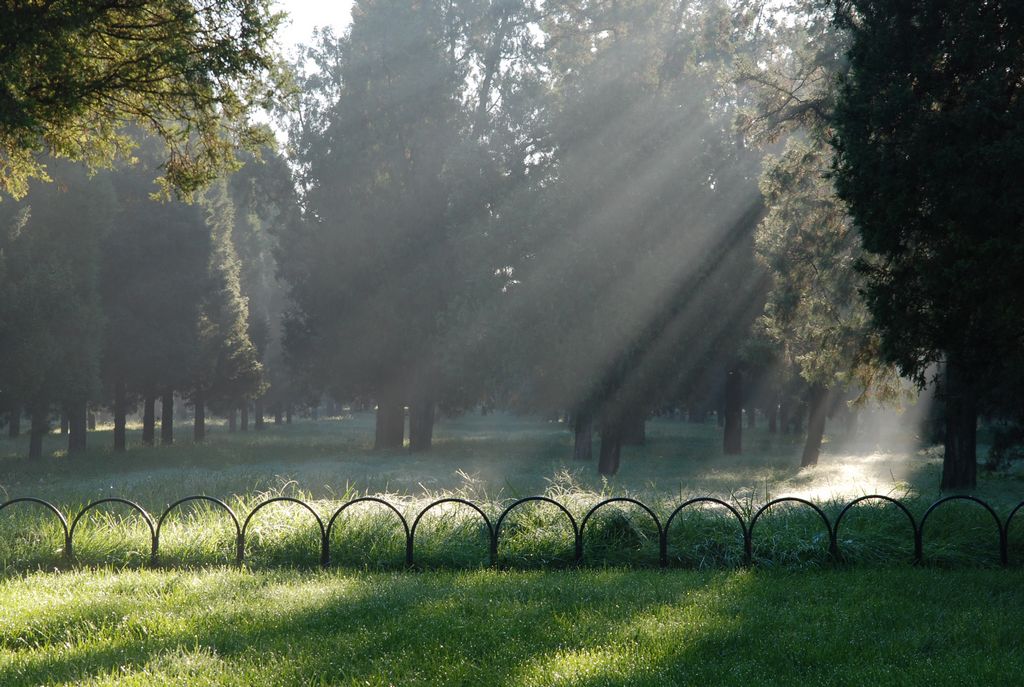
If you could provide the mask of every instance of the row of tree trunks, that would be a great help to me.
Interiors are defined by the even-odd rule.
[[[174,399],[172,390],[166,390],[162,396],[161,401],[161,445],[173,445]]]
[[[742,453],[742,372],[737,369],[728,371],[725,388],[725,404],[723,450],[726,455],[738,455]]]
[[[375,426],[375,450],[390,450],[402,448],[404,442],[405,420],[404,406],[400,400],[390,396],[384,396],[378,402]]]
[[[434,424],[435,420],[436,404],[432,399],[425,398],[414,401],[409,407],[409,449],[413,452],[424,452],[431,450]]]

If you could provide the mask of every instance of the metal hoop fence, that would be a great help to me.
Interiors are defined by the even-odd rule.
[[[736,505],[711,497],[692,498],[676,506],[663,524],[652,507],[630,497],[607,498],[590,507],[578,522],[565,504],[546,496],[531,496],[518,499],[503,509],[493,523],[481,506],[467,499],[448,497],[433,501],[418,511],[411,523],[396,505],[378,497],[366,496],[346,501],[325,519],[308,503],[298,498],[279,496],[257,503],[242,520],[224,500],[204,495],[187,496],[168,505],[156,519],[136,502],[120,497],[103,498],[87,504],[71,518],[52,503],[36,497],[20,497],[0,503],[0,514],[9,507],[22,504],[41,507],[58,520],[63,538],[63,556],[69,561],[75,559],[74,536],[85,514],[106,504],[126,505],[146,523],[150,541],[149,565],[158,565],[161,533],[170,512],[189,502],[207,502],[229,515],[234,531],[235,562],[239,565],[245,562],[247,534],[254,516],[265,507],[280,502],[295,504],[309,513],[315,521],[319,547],[319,561],[322,568],[331,565],[331,534],[338,520],[349,507],[363,502],[381,505],[397,518],[405,540],[405,565],[416,567],[415,544],[417,529],[425,515],[434,508],[447,504],[466,507],[479,516],[487,535],[489,565],[498,565],[498,554],[502,528],[514,510],[528,503],[546,504],[555,507],[568,522],[572,532],[573,564],[583,564],[585,535],[588,524],[602,508],[616,504],[628,505],[638,509],[650,520],[657,532],[660,567],[669,567],[669,532],[673,523],[682,517],[686,509],[705,504],[725,509],[738,526],[743,548],[743,565],[753,565],[755,526],[770,508],[787,503],[811,510],[821,522],[828,537],[828,557],[839,562],[844,559],[839,537],[840,527],[851,511],[864,502],[875,501],[897,508],[909,521],[913,544],[913,563],[925,563],[924,538],[925,526],[934,512],[945,504],[959,500],[977,504],[991,515],[998,538],[998,559],[1002,566],[1010,565],[1009,532],[1014,518],[1024,507],[1024,501],[1016,505],[1003,521],[992,506],[980,498],[966,495],[953,495],[936,500],[918,520],[905,504],[890,496],[872,494],[859,497],[844,505],[833,522],[821,507],[808,500],[796,497],[776,498],[757,508],[747,521]]]

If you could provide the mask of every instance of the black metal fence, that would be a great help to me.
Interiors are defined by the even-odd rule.
[[[566,506],[547,496],[532,496],[519,499],[507,506],[493,523],[481,507],[466,499],[452,497],[435,500],[418,512],[411,524],[396,506],[380,498],[368,496],[347,501],[334,511],[326,523],[310,504],[293,497],[279,496],[258,503],[243,520],[223,500],[203,495],[188,496],[169,505],[156,520],[136,502],[122,498],[104,498],[87,504],[71,520],[49,501],[32,497],[17,498],[0,503],[0,512],[16,504],[35,504],[49,510],[58,520],[64,536],[64,556],[70,561],[74,556],[74,534],[85,513],[105,504],[124,504],[138,513],[147,525],[151,542],[150,565],[158,564],[161,531],[169,515],[178,507],[189,502],[208,502],[225,511],[234,525],[236,562],[241,565],[245,560],[246,536],[254,516],[265,507],[278,502],[294,503],[308,511],[316,522],[320,544],[320,565],[330,566],[330,541],[333,528],[346,509],[360,503],[375,503],[391,510],[405,534],[405,564],[410,567],[415,566],[415,540],[417,528],[425,515],[435,507],[448,503],[466,506],[479,515],[488,535],[490,565],[497,565],[502,526],[513,511],[526,503],[539,502],[553,505],[563,514],[572,528],[574,563],[583,562],[586,527],[597,512],[611,504],[627,504],[638,507],[650,518],[658,533],[659,562],[662,567],[669,566],[668,533],[674,521],[688,508],[703,504],[724,508],[734,518],[743,542],[743,561],[746,566],[752,564],[755,529],[759,519],[771,508],[782,503],[793,503],[810,509],[817,515],[828,535],[828,555],[835,560],[842,560],[839,536],[840,525],[853,508],[867,501],[878,501],[895,506],[906,516],[913,539],[915,564],[924,562],[924,530],[929,517],[942,505],[954,501],[968,501],[978,504],[991,515],[998,535],[998,557],[1003,566],[1010,564],[1008,540],[1010,526],[1015,516],[1024,506],[1024,501],[1015,506],[1004,521],[988,503],[976,497],[965,495],[948,496],[931,504],[918,521],[904,503],[889,496],[874,494],[856,498],[843,507],[833,522],[819,506],[804,498],[786,497],[770,500],[755,511],[748,522],[736,506],[714,497],[694,497],[678,505],[663,523],[653,509],[632,497],[616,497],[605,499],[590,508],[578,523]]]

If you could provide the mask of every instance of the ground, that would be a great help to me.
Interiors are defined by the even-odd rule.
[[[571,529],[552,506],[525,508],[503,530],[498,569],[490,568],[481,524],[464,509],[443,510],[425,518],[417,539],[417,572],[404,569],[402,535],[394,517],[368,506],[341,520],[331,539],[332,568],[319,569],[313,517],[284,503],[271,506],[254,518],[245,566],[234,567],[230,521],[213,509],[189,506],[171,514],[162,535],[160,566],[150,568],[144,524],[124,509],[90,511],[75,536],[75,561],[65,561],[58,529],[39,509],[15,506],[0,513],[0,684],[475,685],[878,684],[1020,684],[1024,676],[1024,648],[1019,639],[1019,620],[1024,612],[1024,524],[1013,521],[1010,567],[998,567],[996,526],[976,504],[955,503],[928,520],[925,566],[911,566],[912,538],[906,519],[892,508],[870,507],[851,516],[839,538],[845,561],[830,559],[820,523],[808,512],[786,508],[759,523],[754,566],[741,568],[742,539],[713,508],[678,519],[670,532],[670,569],[658,571],[656,533],[636,508],[609,509],[588,526],[585,566],[571,566]],[[243,517],[259,499],[281,494],[303,497],[325,518],[343,501],[361,493],[385,494],[410,519],[430,499],[452,494],[475,499],[492,518],[515,497],[542,492],[564,501],[577,519],[603,496],[628,494],[650,503],[660,517],[688,495],[714,494],[736,504],[745,517],[769,498],[793,494],[811,497],[834,519],[844,500],[871,491],[902,497],[918,518],[937,495],[938,461],[934,453],[874,431],[851,442],[832,435],[818,469],[798,469],[799,442],[758,430],[746,433],[747,456],[723,458],[717,427],[662,420],[651,422],[648,446],[626,450],[621,474],[604,483],[589,465],[572,464],[566,428],[534,418],[468,417],[441,423],[435,452],[421,456],[370,452],[371,417],[359,415],[231,435],[215,427],[206,446],[194,447],[182,436],[174,447],[108,452],[109,433],[90,435],[91,453],[74,461],[62,455],[28,466],[20,441],[0,442],[0,499],[32,495],[50,499],[71,516],[88,501],[116,494],[134,498],[155,515],[179,496],[200,492],[223,498]],[[978,494],[993,504],[1002,519],[1024,495],[1024,483],[1012,476],[983,476]]]

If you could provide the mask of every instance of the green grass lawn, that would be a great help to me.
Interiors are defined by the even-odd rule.
[[[276,571],[249,572],[222,568],[196,571],[85,571],[62,574],[37,573],[0,582],[0,684],[239,685],[796,685],[1019,685],[1024,677],[1024,646],[1019,635],[1024,603],[1024,578],[1020,571],[961,571],[903,568],[790,572],[748,571],[717,572],[594,570],[550,573],[477,571],[422,574]]]
[[[909,565],[913,542],[906,518],[891,507],[867,506],[852,513],[839,538],[845,561],[830,559],[822,526],[808,510],[773,508],[757,526],[754,568],[741,569],[742,541],[735,524],[715,508],[696,510],[675,521],[669,535],[670,570],[657,570],[657,533],[636,507],[608,508],[588,524],[584,568],[572,567],[572,530],[552,506],[530,505],[509,518],[503,530],[497,570],[488,567],[487,538],[476,515],[464,508],[441,509],[426,516],[416,536],[418,573],[403,569],[404,536],[394,515],[369,505],[348,510],[331,537],[332,568],[319,570],[316,526],[310,514],[290,504],[273,504],[254,517],[244,568],[233,567],[233,528],[223,513],[199,504],[176,510],[162,533],[160,567],[148,568],[148,537],[140,519],[121,507],[89,511],[75,537],[75,561],[64,560],[59,529],[39,509],[13,506],[0,514],[0,684],[215,684],[472,685],[877,684],[1021,684],[1024,680],[1020,618],[1024,616],[1024,516],[1011,528],[1011,567],[998,568],[996,531],[989,515],[974,504],[956,503],[928,519],[925,567]],[[105,431],[90,434],[90,453],[72,460],[57,451],[59,436],[47,439],[54,456],[28,465],[20,441],[0,442],[0,499],[41,495],[73,516],[87,501],[115,495],[133,498],[155,515],[180,496],[198,492],[224,498],[242,518],[259,500],[278,495],[301,496],[325,519],[345,500],[366,493],[385,495],[409,520],[434,497],[461,496],[478,501],[492,519],[515,497],[542,492],[563,501],[578,520],[593,503],[612,495],[637,496],[664,519],[673,506],[691,495],[717,495],[736,503],[745,517],[769,498],[792,494],[813,498],[833,520],[846,499],[875,491],[903,498],[918,518],[938,495],[938,456],[875,434],[845,442],[832,437],[817,469],[798,469],[799,440],[747,431],[744,457],[723,457],[717,427],[661,420],[650,423],[648,445],[627,449],[621,473],[607,482],[589,465],[572,464],[568,431],[556,423],[504,416],[468,417],[441,423],[434,452],[418,456],[370,452],[372,418],[359,416],[232,434],[214,429],[208,443],[110,453]],[[984,475],[977,492],[1005,515],[1024,495],[1019,477]]]

